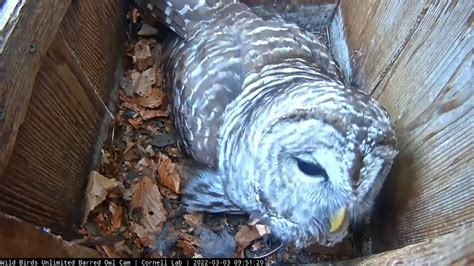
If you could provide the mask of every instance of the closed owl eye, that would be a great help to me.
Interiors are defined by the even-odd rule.
[[[307,162],[298,158],[295,158],[297,164],[300,171],[307,175],[315,177],[323,177],[326,181],[328,178],[327,174],[325,170],[325,169],[318,165],[320,164]]]

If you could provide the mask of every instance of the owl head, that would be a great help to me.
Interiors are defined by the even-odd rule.
[[[223,167],[230,173],[227,180],[231,185],[228,193],[233,201],[251,211],[253,215],[269,225],[275,235],[284,241],[291,242],[297,247],[303,247],[316,242],[320,244],[331,245],[340,241],[347,235],[349,225],[357,219],[363,217],[370,209],[390,169],[397,152],[394,133],[387,113],[373,98],[354,88],[348,88],[337,82],[317,80],[310,82],[306,81],[292,82],[284,87],[278,86],[260,93],[253,101],[258,105],[249,105],[249,101],[241,100],[242,106],[234,106],[242,111],[234,113],[245,116],[240,124],[237,119],[230,120],[238,126],[232,127],[232,136],[223,146],[221,160],[225,158]]]

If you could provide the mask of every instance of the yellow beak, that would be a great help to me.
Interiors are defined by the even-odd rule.
[[[345,219],[346,213],[346,208],[344,207],[340,209],[331,217],[330,222],[331,226],[330,231],[332,233],[338,230],[343,224]]]

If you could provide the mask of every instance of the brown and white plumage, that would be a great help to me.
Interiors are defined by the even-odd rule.
[[[181,37],[172,37],[165,46],[167,84],[172,96],[174,115],[183,150],[205,168],[197,169],[187,185],[183,201],[189,210],[220,212],[241,210],[270,225],[274,234],[284,241],[302,247],[315,242],[330,245],[344,238],[351,221],[363,216],[370,208],[396,156],[395,137],[388,115],[376,101],[358,89],[346,86],[328,48],[315,36],[279,19],[265,20],[258,17],[246,5],[233,1],[177,0],[148,1],[144,6],[164,22]],[[332,220],[343,209],[348,213],[337,230],[332,230]]]

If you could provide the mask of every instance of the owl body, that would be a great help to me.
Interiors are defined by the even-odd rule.
[[[327,47],[315,36],[279,19],[262,20],[243,4],[232,1],[211,1],[197,0],[187,1],[169,0],[159,4],[152,1],[146,5],[148,10],[158,17],[179,35],[167,40],[164,53],[167,86],[171,95],[175,122],[184,152],[204,167],[195,169],[185,188],[183,203],[190,211],[220,212],[243,211],[271,227],[273,233],[282,240],[298,247],[303,247],[315,242],[328,245],[338,242],[346,235],[349,224],[359,217],[363,217],[371,207],[396,155],[395,138],[388,115],[378,103],[360,90],[345,85],[341,74]]]

